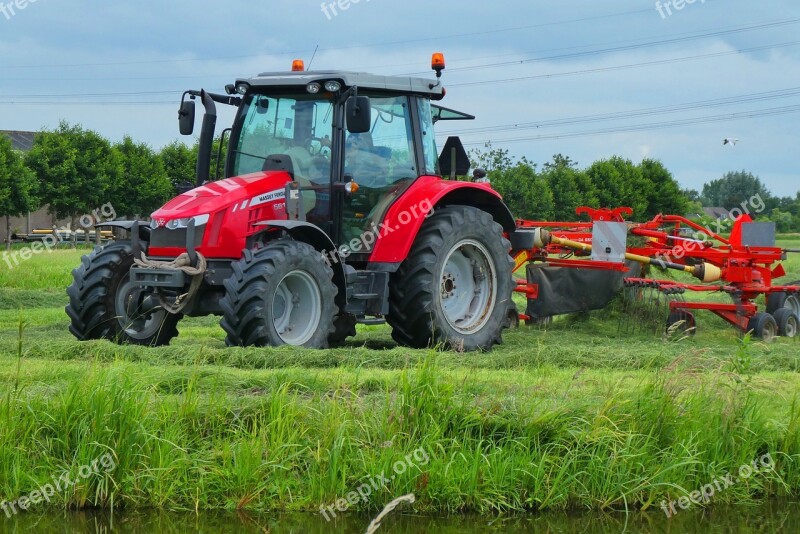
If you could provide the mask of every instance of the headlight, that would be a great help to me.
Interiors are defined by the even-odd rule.
[[[317,83],[313,83],[313,82],[307,85],[307,92],[311,94],[317,94],[321,91],[321,86]]]
[[[183,229],[188,228],[190,222],[194,220],[195,227],[199,226],[204,225],[208,222],[209,218],[209,214],[205,214],[189,218],[185,218],[175,219],[168,221],[165,226],[167,229],[172,230]]]
[[[324,85],[326,91],[334,93],[338,92],[341,88],[341,84],[337,81],[327,81]]]

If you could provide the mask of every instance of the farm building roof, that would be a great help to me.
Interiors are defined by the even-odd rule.
[[[36,132],[0,130],[0,135],[3,135],[11,139],[12,143],[14,149],[25,152],[29,151],[32,148]]]

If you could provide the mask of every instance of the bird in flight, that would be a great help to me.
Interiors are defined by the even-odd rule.
[[[732,146],[736,146],[736,145],[740,140],[736,138],[725,138],[723,141],[723,146],[732,145]]]

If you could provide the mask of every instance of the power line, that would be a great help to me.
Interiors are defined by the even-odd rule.
[[[786,98],[800,94],[800,86],[779,90],[747,94],[693,102],[648,108],[635,109],[609,113],[579,116],[548,120],[472,128],[449,132],[439,132],[443,135],[456,133],[465,135],[546,128],[556,126],[571,125],[620,119],[625,119],[670,113],[677,113],[697,109],[719,107]]]
[[[584,22],[645,13],[652,13],[652,9],[641,9],[602,15],[554,21],[529,25],[494,29],[474,32],[444,35],[423,38],[352,45],[336,47],[320,48],[319,51],[330,51],[347,50],[357,48],[372,48],[432,41],[440,42],[446,40],[501,33]],[[61,64],[19,65],[0,65],[0,69],[64,68],[153,64],[180,63],[207,61],[217,61],[235,59],[247,59],[263,57],[295,57],[302,56],[306,52],[282,52],[273,54],[258,54],[215,57],[217,58],[196,58],[147,60],[120,62],[121,61],[107,62]]]
[[[776,44],[722,52],[688,56],[621,65],[556,73],[511,78],[487,80],[483,80],[472,82],[465,82],[453,84],[448,84],[448,87],[464,87],[498,83],[508,83],[531,80],[563,77],[583,74],[607,72],[655,65],[675,63],[734,55],[777,48],[782,48],[799,45],[800,41],[789,42]]]
[[[493,145],[499,145],[531,141],[550,140],[633,132],[655,130],[684,126],[715,123],[794,113],[800,112],[800,105],[793,105],[743,112],[708,116],[628,126],[623,126],[600,129],[538,136],[497,139],[490,140]],[[465,142],[464,146],[477,146],[484,145],[488,140],[483,141]]]
[[[733,34],[772,28],[800,23],[800,18],[795,18],[774,22],[733,28],[725,30],[719,30],[682,37],[676,37],[648,42],[573,53],[503,62],[452,68],[449,72],[457,72],[486,69],[520,65],[531,63],[564,59],[568,59],[637,49],[685,42]],[[425,74],[419,72],[408,74]]]

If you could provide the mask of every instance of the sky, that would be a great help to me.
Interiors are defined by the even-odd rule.
[[[646,157],[662,160],[684,187],[696,189],[729,171],[746,170],[758,175],[774,195],[794,196],[800,188],[800,7],[798,0],[581,0],[547,1],[532,0],[433,2],[416,0],[271,0],[267,2],[224,1],[84,0],[0,0],[0,130],[36,130],[56,127],[61,120],[80,124],[116,141],[127,135],[158,148],[180,138],[176,118],[181,92],[191,88],[222,92],[225,84],[265,71],[290,69],[292,59],[303,58],[312,69],[356,70],[383,74],[430,76],[430,53],[443,52],[448,60],[443,80],[448,92],[442,104],[477,116],[476,121],[444,124],[439,128],[440,139],[459,132],[468,149],[491,145],[542,165],[559,152],[586,166],[597,160],[619,155],[637,162]],[[220,114],[220,125],[231,124],[231,114]],[[735,146],[722,146],[725,138],[740,139]]]

